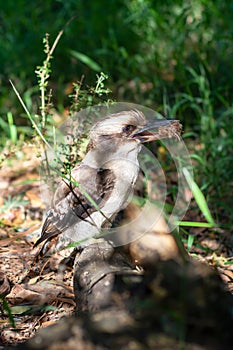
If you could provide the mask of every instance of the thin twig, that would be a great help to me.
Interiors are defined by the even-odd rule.
[[[25,104],[22,99],[19,93],[14,84],[11,80],[9,80],[11,85],[12,85],[13,89],[21,104],[27,115],[36,131],[44,143],[49,149],[53,151],[52,147],[51,146],[46,140],[41,132],[39,128],[33,119]]]

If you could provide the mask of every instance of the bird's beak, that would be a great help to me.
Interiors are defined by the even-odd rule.
[[[139,140],[141,143],[155,141],[153,140],[158,140],[166,138],[176,137],[176,138],[180,139],[180,134],[182,129],[182,125],[180,124],[178,120],[170,120],[165,119],[161,120],[151,120],[146,123],[143,127],[135,132],[132,136],[132,138]]]

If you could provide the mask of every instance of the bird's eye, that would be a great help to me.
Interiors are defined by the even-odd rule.
[[[128,134],[132,132],[135,128],[135,126],[131,125],[127,125],[123,127],[122,131],[123,133]]]

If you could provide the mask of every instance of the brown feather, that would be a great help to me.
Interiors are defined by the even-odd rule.
[[[42,228],[41,236],[34,245],[36,246],[45,240],[50,239],[65,231],[65,230],[79,221],[87,219],[96,209],[81,192],[79,188],[76,186],[63,180],[59,185],[54,195],[53,206],[49,211]],[[81,164],[72,170],[72,177],[82,186],[101,209],[110,196],[115,184],[115,177],[112,171],[108,169],[95,169],[85,165]]]

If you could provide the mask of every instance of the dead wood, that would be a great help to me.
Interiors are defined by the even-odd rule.
[[[74,267],[74,289],[77,306],[76,316],[69,318],[65,318],[55,325],[42,330],[32,339],[17,348],[20,349],[69,349],[165,349],[212,349],[230,349],[230,345],[233,340],[232,333],[232,318],[231,311],[233,306],[232,297],[225,290],[225,286],[218,276],[215,270],[205,264],[192,260],[181,260],[177,256],[161,260],[160,254],[149,255],[143,270],[137,270],[134,263],[129,259],[129,255],[119,249],[113,248],[107,241],[102,241],[86,247],[76,259]]]

